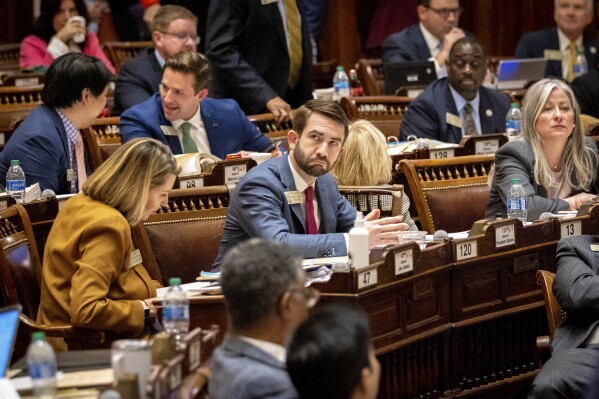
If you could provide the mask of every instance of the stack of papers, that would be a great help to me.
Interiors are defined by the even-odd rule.
[[[221,288],[219,282],[199,281],[198,282],[182,284],[180,286],[186,294],[188,298],[196,297],[205,294],[221,294]],[[169,287],[165,287],[157,289],[157,298],[164,298]]]

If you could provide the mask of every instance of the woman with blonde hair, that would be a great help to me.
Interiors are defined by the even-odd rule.
[[[371,122],[364,120],[357,120],[351,123],[348,136],[343,146],[344,152],[339,157],[337,162],[331,172],[340,186],[374,186],[387,184],[391,181],[392,173],[392,161],[387,151],[387,144],[385,136]],[[408,224],[410,230],[418,230],[409,213],[410,201],[402,191],[402,222]],[[388,202],[391,203],[391,197]]]
[[[37,321],[49,326],[71,324],[77,327],[105,330],[108,335],[138,337],[149,331],[150,320],[156,317],[156,309],[149,298],[155,297],[158,283],[152,280],[145,269],[138,251],[133,245],[131,237],[131,227],[140,223],[161,207],[167,205],[168,193],[174,184],[178,169],[175,159],[167,146],[153,139],[136,139],[125,144],[99,167],[84,184],[83,191],[67,201],[54,222],[46,244],[43,262],[40,306]],[[61,343],[53,342],[59,348]]]
[[[548,78],[535,83],[527,92],[523,100],[521,137],[501,147],[496,154],[495,169],[491,183],[491,190],[486,213],[486,218],[494,218],[499,214],[506,215],[506,199],[514,178],[519,178],[528,196],[528,220],[535,220],[544,212],[555,213],[559,211],[576,210],[584,203],[593,201],[599,188],[597,147],[593,140],[584,136],[580,120],[580,111],[570,86],[561,80]]]

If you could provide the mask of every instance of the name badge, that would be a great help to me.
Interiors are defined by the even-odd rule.
[[[446,123],[450,125],[454,126],[461,129],[462,127],[462,122],[461,118],[451,113],[447,112],[446,115]]]
[[[284,193],[286,197],[288,202],[290,205],[295,204],[299,204],[303,203],[303,194],[297,191],[290,191]]]
[[[261,0],[261,4],[264,5],[273,4],[271,3],[276,3],[279,1],[277,0]]]
[[[564,57],[563,53],[559,50],[553,50],[548,49],[544,50],[544,58],[548,60],[558,61],[562,61]]]
[[[174,127],[170,126],[161,125],[160,127],[163,133],[167,136],[178,136],[177,130]]]
[[[73,169],[69,168],[66,172],[66,180],[70,182],[72,181],[74,176],[74,172]]]
[[[142,263],[142,257],[139,249],[137,249],[131,252],[130,263],[130,268],[134,267]]]

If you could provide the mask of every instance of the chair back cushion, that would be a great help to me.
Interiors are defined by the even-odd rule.
[[[19,303],[22,305],[24,314],[35,321],[40,301],[40,286],[30,254],[30,250],[27,239],[23,235],[19,234],[23,237],[4,247],[7,265],[10,270],[13,286],[17,293]]]
[[[490,190],[488,184],[478,184],[480,185],[446,187],[441,189],[434,189],[426,190],[424,194],[434,225],[435,230],[444,230],[448,232],[457,232],[470,230],[474,222],[484,218]],[[449,206],[454,209],[448,209]],[[451,198],[451,202],[447,201]]]

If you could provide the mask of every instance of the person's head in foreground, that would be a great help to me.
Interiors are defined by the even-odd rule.
[[[301,259],[292,248],[284,244],[257,238],[252,238],[234,247],[223,259],[220,278],[225,304],[230,319],[232,334],[246,336],[284,345],[295,328],[307,317],[309,309],[317,302],[318,292],[311,288],[305,286],[306,280],[305,273],[301,267]]]
[[[380,375],[380,366],[371,343],[370,331],[367,317],[363,312],[349,306],[327,305],[312,312],[306,321],[297,328],[288,346],[287,369],[294,386],[302,399],[373,399],[377,397]]]
[[[167,146],[154,139],[136,139],[126,143],[107,159],[87,180],[82,190],[87,196],[119,210],[131,225],[135,225],[145,220],[153,213],[162,207],[167,205],[169,192],[173,187],[178,171],[176,160]]]

